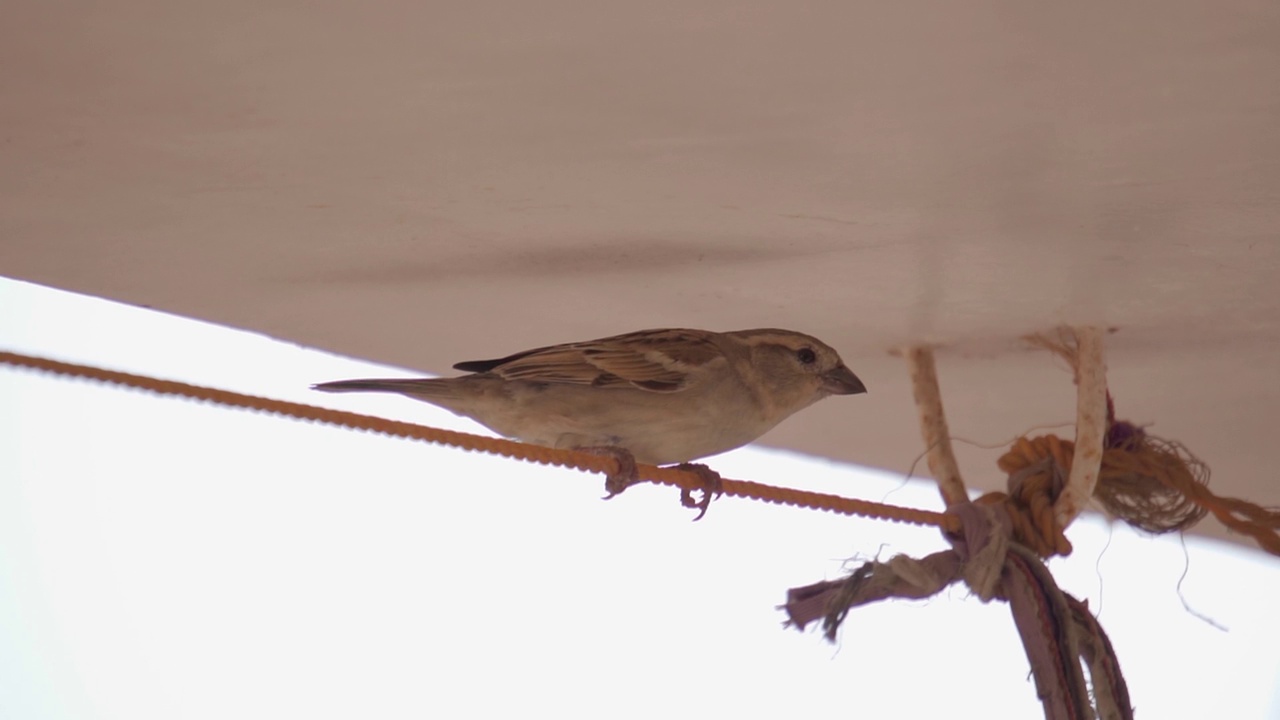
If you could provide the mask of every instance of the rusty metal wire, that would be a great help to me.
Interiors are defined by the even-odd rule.
[[[162,395],[176,396],[297,419],[505,456],[516,459],[604,474],[614,469],[614,460],[609,457],[569,450],[547,448],[508,440],[434,428],[353,413],[243,394],[66,362],[0,351],[0,364],[143,390]],[[722,494],[770,503],[953,530],[958,528],[958,520],[950,515],[839,496],[726,478],[722,480]],[[638,464],[640,480],[692,491],[704,489],[703,480],[696,474],[681,470]]]

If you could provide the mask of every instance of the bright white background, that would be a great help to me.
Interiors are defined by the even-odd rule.
[[[944,546],[934,531],[725,499],[696,524],[671,490],[641,486],[606,504],[598,477],[0,368],[0,718],[166,718],[610,716],[794,717],[817,713],[864,718],[948,715],[991,718],[1037,718],[1039,707],[1007,608],[983,605],[958,587],[929,602],[896,602],[856,609],[834,648],[815,633],[781,629],[785,589],[841,574],[843,561],[904,552],[919,555]],[[1116,646],[1140,718],[1280,718],[1280,613],[1275,612],[1280,563],[1251,550],[1189,538],[1190,569],[1182,591],[1190,605],[1228,629],[1218,630],[1184,610],[1176,588],[1185,560],[1177,539],[1150,540],[1092,516],[1072,527],[1075,555],[1050,563],[1061,584],[1094,607]],[[0,279],[0,348],[469,431],[476,426],[426,405],[393,397],[329,396],[308,391],[310,382],[398,372],[192,321]],[[749,447],[710,461],[724,475],[927,507],[939,505],[932,486],[859,468]]]

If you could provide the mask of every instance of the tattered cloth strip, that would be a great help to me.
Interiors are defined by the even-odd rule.
[[[1089,609],[1087,603],[1064,593],[1074,621],[1078,627],[1085,628],[1086,632],[1078,632],[1079,649],[1089,668],[1090,680],[1094,688],[1094,698],[1100,720],[1117,720],[1133,717],[1132,706],[1127,687],[1117,662],[1117,657],[1107,635]]]
[[[1083,604],[1061,591],[1035,552],[1009,539],[1012,531],[1007,514],[991,506],[964,504],[953,509],[961,521],[962,533],[947,535],[954,548],[918,560],[898,555],[886,563],[868,562],[843,580],[824,582],[790,590],[785,608],[791,625],[803,629],[812,621],[822,620],[826,637],[833,641],[852,607],[890,598],[925,598],[962,578],[981,600],[1007,599],[1023,642],[1047,720],[1131,720],[1133,716],[1126,685],[1107,636]],[[1093,703],[1084,676],[1081,659],[1088,663],[1093,684]]]

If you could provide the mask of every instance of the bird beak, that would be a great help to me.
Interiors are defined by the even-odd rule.
[[[838,395],[858,394],[867,392],[866,387],[858,377],[842,364],[822,375],[822,389],[831,394]]]

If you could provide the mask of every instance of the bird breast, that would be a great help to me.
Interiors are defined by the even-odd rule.
[[[723,452],[750,443],[779,422],[766,416],[750,393],[727,382],[692,387],[668,394],[625,387],[603,388],[533,383],[505,382],[502,390],[511,394],[507,403],[485,403],[483,408],[456,409],[503,435],[546,446],[559,448],[613,446],[629,449],[639,462],[658,465],[685,462]]]

